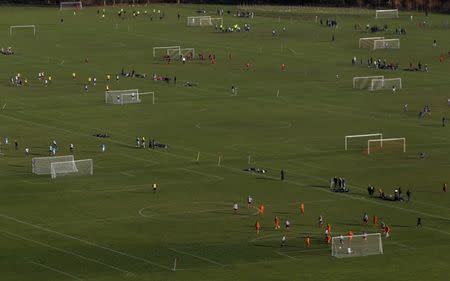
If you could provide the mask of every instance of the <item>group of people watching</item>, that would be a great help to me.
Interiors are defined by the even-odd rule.
[[[147,76],[148,75],[144,73],[144,74],[139,73],[135,72],[134,68],[131,72],[129,72],[125,71],[123,67],[121,71],[121,76],[126,77],[131,77],[142,78],[146,78]]]
[[[329,27],[337,27],[338,24],[336,20],[332,19],[326,19],[325,21],[325,25]],[[323,19],[320,19],[320,24],[323,25],[324,23]]]
[[[419,118],[421,119],[427,116],[431,116],[431,107],[429,105],[425,105],[422,111],[419,112]]]
[[[404,28],[396,28],[395,30],[395,34],[398,35],[406,35],[406,29]]]
[[[427,72],[429,71],[428,66],[429,65],[425,64],[424,65],[420,62],[418,62],[418,64],[416,66],[411,63],[410,61],[409,68],[404,70],[408,71],[412,71]]]
[[[1,48],[1,54],[6,55],[13,55],[14,53],[13,49],[11,48],[13,47],[8,47],[6,48]]]
[[[346,181],[344,178],[338,177],[333,177],[330,182],[330,189],[334,192],[349,192],[349,187],[348,189]]]
[[[257,173],[264,174],[268,171],[265,169],[258,168],[254,167],[250,167],[245,169],[244,170],[244,171]]]
[[[402,191],[401,187],[397,187],[399,188],[394,188],[393,192],[395,193],[391,194],[388,194],[384,192],[381,188],[378,190],[378,198],[383,199],[381,200],[396,201],[402,201],[404,200],[402,196]],[[368,190],[369,197],[373,197],[375,193],[375,187],[372,185],[368,185],[367,191]],[[411,195],[411,193],[408,189],[406,193],[407,199],[409,202]]]
[[[373,58],[369,58],[371,59],[368,59],[368,66],[377,69],[393,70],[397,70],[399,67],[399,63],[389,63],[385,60],[387,59],[379,59],[373,60]]]
[[[157,143],[154,139],[150,140],[149,141],[147,145],[146,138],[144,137],[136,137],[136,148],[142,148],[146,149],[146,148],[150,149],[163,148],[168,148],[168,146],[167,144]]]

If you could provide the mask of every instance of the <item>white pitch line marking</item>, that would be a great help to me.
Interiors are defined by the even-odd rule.
[[[0,232],[1,232],[12,237],[19,238],[19,239],[34,243],[54,250],[70,255],[77,257],[84,260],[102,265],[120,272],[122,273],[133,274],[133,273],[122,269],[115,266],[110,265],[98,260],[92,258],[86,257],[76,253],[70,251],[55,247],[45,243],[41,242],[28,238],[3,230],[0,230]]]
[[[206,261],[206,262],[223,267],[227,266],[227,265],[217,262],[205,257],[200,256],[183,251],[172,248],[169,248],[169,250],[182,254],[186,255],[191,256],[200,260]]]
[[[215,175],[208,173],[201,172],[185,168],[180,168],[180,170],[186,171],[192,173],[200,175],[207,177],[210,177],[215,178],[219,180],[224,180],[224,178],[220,176]]]
[[[289,48],[287,49],[296,55],[299,54],[293,49]]]
[[[40,263],[33,262],[29,262],[32,264],[40,267],[45,268],[51,271],[67,276],[73,278],[74,280],[83,281],[83,279],[81,279],[67,272],[60,270],[57,269],[50,266],[45,265]]]
[[[128,172],[122,172],[124,171],[120,172],[120,174],[130,177],[136,177],[136,176]]]
[[[152,265],[169,271],[173,270],[167,266],[162,265],[143,258],[139,257],[104,246],[100,245],[96,243],[73,236],[55,231],[41,226],[26,222],[10,216],[4,214],[0,214],[0,217],[26,225],[34,228],[66,238],[74,240],[79,242],[111,252],[120,255]]]
[[[275,253],[277,253],[279,255],[290,258],[290,259],[299,260],[301,260],[297,258],[289,255],[285,253],[283,253],[279,251],[275,251]]]

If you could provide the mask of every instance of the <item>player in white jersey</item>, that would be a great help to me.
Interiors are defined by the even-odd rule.
[[[253,198],[249,195],[247,198],[248,209],[249,208],[250,208],[252,204],[253,200]]]
[[[290,226],[290,221],[288,220],[285,221],[285,226],[286,230],[289,230]]]
[[[236,203],[234,203],[233,206],[234,213],[236,214],[238,210],[238,204]]]

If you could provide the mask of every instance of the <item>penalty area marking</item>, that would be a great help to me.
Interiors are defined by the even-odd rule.
[[[69,273],[55,268],[50,266],[45,265],[40,263],[34,262],[29,262],[29,263],[49,270],[66,276],[71,278],[75,280],[82,281],[84,280],[82,279],[77,277]]]
[[[183,251],[172,248],[169,248],[169,250],[174,251],[174,252],[182,254],[196,258],[200,260],[206,261],[206,262],[222,267],[224,267],[229,266],[215,261],[208,258],[197,255]]]
[[[46,247],[66,254],[71,255],[84,260],[102,265],[120,272],[123,273],[129,274],[133,274],[134,276],[134,273],[127,271],[112,265],[107,264],[101,261],[81,255],[70,251],[55,247],[49,244],[38,241],[25,237],[9,232],[4,230],[0,230],[0,232],[5,234],[8,236],[18,239],[34,243],[38,245]]]
[[[117,250],[107,247],[91,241],[82,239],[71,235],[62,233],[51,229],[34,224],[3,214],[0,214],[0,217],[25,225],[29,226],[36,229],[62,237],[68,239],[72,240],[77,241],[84,244],[111,252],[121,256],[127,257],[131,259],[139,261],[170,271],[173,270],[167,266],[130,254]],[[127,271],[120,270],[126,273],[130,273]]]

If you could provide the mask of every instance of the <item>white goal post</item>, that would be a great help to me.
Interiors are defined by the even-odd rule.
[[[134,103],[139,103],[141,102],[139,90],[137,89],[130,89],[128,90],[118,90],[106,91],[105,94],[105,103],[110,104],[118,104],[120,105]]]
[[[181,52],[181,56],[186,57],[191,57],[193,60],[195,57],[195,48],[183,48],[179,51]]]
[[[153,50],[153,57],[156,57],[158,52],[158,51],[162,50],[164,56],[168,55],[170,56],[175,54],[179,56],[181,55],[181,47],[179,46],[167,46],[163,47],[154,47]]]
[[[64,155],[66,156],[62,156],[40,157],[36,157],[32,158],[32,173],[39,175],[51,174],[51,164],[55,162],[73,161],[75,156],[71,155]]]
[[[360,38],[359,41],[359,48],[368,48],[372,49],[375,40],[380,40],[385,38],[383,37],[369,37],[365,38]]]
[[[376,19],[385,18],[398,18],[399,16],[398,9],[384,9],[382,10],[376,10],[376,14],[375,17]]]
[[[357,235],[347,236],[342,236],[332,237],[332,246],[331,244],[332,251],[331,256],[339,258],[354,257],[374,255],[383,254],[383,248],[382,241],[380,233],[372,233],[368,234]]]
[[[402,83],[402,79],[400,78],[391,78],[385,79],[387,78],[383,78],[379,79],[373,79],[371,80],[371,84],[369,88],[370,91],[383,90],[392,90],[394,87],[397,91],[398,90],[402,89],[403,84]]]
[[[373,79],[384,79],[384,77],[383,75],[380,75],[376,76],[372,76],[358,77],[354,77],[353,80],[353,88],[362,89],[369,88]]]
[[[381,133],[370,133],[372,134],[367,134],[351,135],[345,136],[345,150],[348,150],[348,143],[349,139],[356,138],[360,138],[375,137],[379,137],[379,140],[382,140],[383,138],[383,134]]]
[[[13,33],[14,28],[15,29],[22,28],[29,29],[27,28],[33,29],[33,35],[36,36],[36,29],[35,25],[13,25],[15,26],[10,26],[9,31],[11,37]]]
[[[368,140],[367,145],[367,154],[370,154],[370,148],[372,143],[380,143],[380,146],[382,149],[384,141],[385,142],[400,141],[401,141],[403,146],[403,151],[405,154],[406,150],[406,138],[402,137],[404,138],[395,138],[377,139],[372,139]]]
[[[192,17],[187,17],[187,26],[202,26],[202,21],[203,23],[203,25],[212,25],[211,16],[190,16]]]
[[[82,1],[69,1],[65,2],[60,2],[60,11],[66,9],[81,9],[83,8],[82,3]]]
[[[139,95],[151,95],[152,97],[152,104],[155,104],[155,93],[153,92],[141,92],[143,93],[139,93]]]
[[[382,49],[399,49],[400,47],[400,39],[379,39],[373,41],[373,50]]]
[[[57,177],[73,175],[93,175],[93,163],[92,159],[81,159],[83,160],[78,160],[61,162],[57,162],[51,163],[51,178],[53,179]]]

